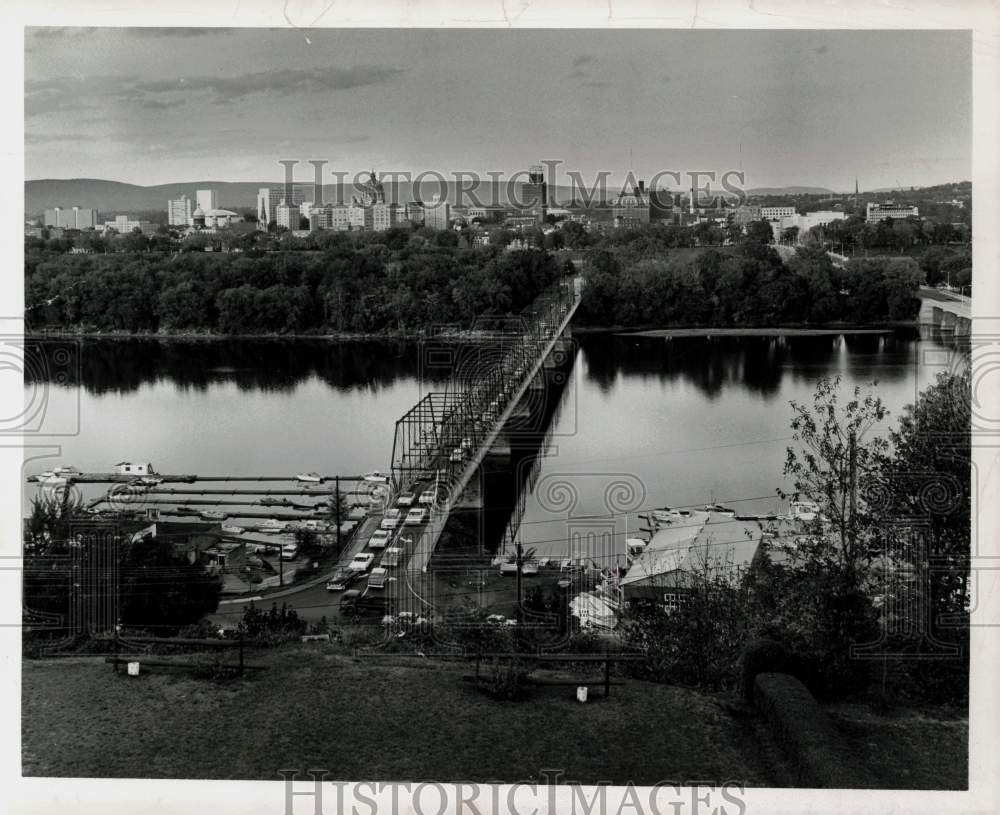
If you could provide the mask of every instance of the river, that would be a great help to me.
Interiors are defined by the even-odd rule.
[[[539,554],[557,557],[567,552],[567,522],[583,534],[610,528],[619,540],[638,525],[637,510],[655,506],[693,506],[712,500],[749,511],[774,511],[789,434],[790,400],[809,401],[818,378],[839,375],[848,387],[877,382],[877,392],[891,411],[890,425],[952,355],[945,346],[902,329],[890,334],[820,336],[679,338],[585,335],[574,340],[574,360],[553,421],[548,454],[539,462],[534,492],[526,497],[520,539]],[[121,460],[151,461],[159,472],[210,475],[288,474],[312,470],[325,474],[351,474],[389,467],[395,421],[426,392],[442,386],[445,368],[427,360],[416,342],[235,341],[161,341],[136,339],[69,342],[70,355],[61,370],[39,370],[25,386],[30,399],[44,405],[44,426],[64,434],[26,452],[25,476],[68,462],[85,471],[108,471]],[[25,489],[25,508],[35,489]]]

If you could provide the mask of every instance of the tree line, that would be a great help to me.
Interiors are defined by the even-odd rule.
[[[420,331],[438,324],[469,324],[481,313],[519,313],[566,271],[551,254],[541,250],[506,252],[498,247],[456,247],[452,233],[390,232],[373,234],[329,233],[320,252],[281,251],[254,255],[195,252],[164,255],[144,251],[104,255],[34,252],[25,257],[26,323],[31,330],[55,329],[88,332],[199,332],[229,334],[391,333]]]
[[[786,265],[773,248],[752,240],[726,251],[707,249],[694,255],[686,253],[673,256],[646,237],[619,247],[599,249],[588,255],[587,282],[578,314],[583,323],[596,326],[774,326],[794,324],[859,323],[911,320],[920,308],[916,296],[925,274],[910,258],[874,258],[849,262],[843,269],[835,266],[821,248],[801,249]]]

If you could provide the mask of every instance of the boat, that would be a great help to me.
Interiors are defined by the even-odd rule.
[[[735,515],[735,510],[716,503],[710,503],[705,505],[702,509],[706,512]]]
[[[228,516],[227,514],[219,511],[209,510],[205,510],[198,513],[203,520],[210,521],[220,521],[225,520]]]
[[[363,480],[370,483],[387,484],[389,480],[389,476],[386,474],[379,471],[374,471],[367,473],[363,476]]]
[[[539,570],[539,563],[533,558],[523,560],[521,571],[523,575],[538,574]]]
[[[73,465],[62,465],[54,468],[53,473],[57,475],[61,475],[65,476],[72,475],[81,475],[81,471]]]
[[[691,514],[686,510],[675,510],[668,507],[653,510],[648,517],[653,521],[657,523],[663,523],[667,524],[676,522],[685,518]]]
[[[322,483],[323,479],[317,472],[310,472],[308,473],[300,473],[295,476],[297,481],[305,483]]]
[[[142,476],[131,483],[146,487],[154,487],[164,482],[163,479],[155,476]]]
[[[646,547],[648,542],[641,538],[626,538],[626,544],[628,555],[636,555],[641,553]]]
[[[279,505],[283,503],[283,500],[270,496],[264,496],[258,500],[258,503],[264,506],[268,506]]]

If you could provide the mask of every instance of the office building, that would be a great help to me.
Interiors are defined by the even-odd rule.
[[[97,224],[98,212],[94,209],[75,206],[69,209],[58,207],[44,210],[44,226],[49,227],[58,227],[72,229],[89,229],[96,228]]]
[[[760,208],[760,218],[771,221],[776,221],[782,218],[795,216],[797,213],[795,206],[765,206]]]
[[[117,215],[114,220],[105,222],[103,231],[115,230],[120,234],[125,235],[130,234],[137,230],[148,236],[156,233],[158,225],[149,221],[133,219],[126,215]]]
[[[868,202],[866,210],[866,223],[877,223],[885,219],[904,219],[910,217],[919,217],[919,209],[915,206],[898,205],[891,201],[884,202]]]
[[[196,191],[196,197],[197,207],[206,212],[219,208],[217,191],[209,189],[205,189]]]
[[[451,209],[450,205],[447,201],[437,200],[425,205],[423,210],[424,218],[424,226],[434,229],[441,230],[449,229],[451,225]]]
[[[291,204],[282,199],[274,209],[276,223],[278,227],[283,227],[290,230],[298,230],[300,222],[300,209],[298,204]]]
[[[187,226],[191,224],[193,212],[192,201],[186,194],[182,194],[181,198],[168,201],[168,224],[171,226]]]
[[[749,223],[759,221],[763,219],[762,211],[762,207],[751,205],[744,205],[736,208],[734,215],[734,221],[739,227],[744,227]]]
[[[372,229],[375,231],[384,231],[399,225],[403,218],[404,209],[398,205],[382,202],[372,205]]]
[[[612,205],[612,217],[614,226],[624,228],[633,228],[642,224],[648,224],[650,220],[650,204],[644,181],[639,180],[631,191],[627,192],[623,189],[616,200]]]
[[[418,202],[410,202],[406,204],[405,211],[406,220],[413,224],[423,225],[425,216],[423,203]]]
[[[257,216],[260,229],[265,230],[270,223],[276,220],[276,208],[283,200],[296,207],[307,201],[316,201],[315,192],[315,185],[311,183],[291,183],[289,191],[284,184],[279,184],[269,187],[259,188],[257,198]]]
[[[532,215],[537,222],[544,222],[547,212],[547,189],[542,166],[534,165],[529,169],[528,182],[521,184],[520,195],[520,200],[511,203],[515,203],[524,215]]]

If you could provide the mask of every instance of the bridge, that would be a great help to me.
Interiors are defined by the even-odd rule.
[[[383,526],[387,517],[397,545],[409,554],[408,575],[425,572],[452,511],[468,500],[475,506],[478,482],[475,478],[490,452],[505,452],[504,428],[513,417],[523,413],[527,394],[544,387],[544,369],[566,353],[570,323],[580,302],[581,278],[561,284],[557,290],[535,301],[533,312],[520,318],[500,320],[498,325],[482,320],[469,337],[471,347],[454,362],[453,374],[445,389],[428,393],[396,423],[390,483],[381,512]],[[422,509],[425,518],[417,520]]]
[[[534,302],[531,310],[518,317],[480,318],[471,331],[442,332],[443,343],[424,346],[424,365],[447,368],[450,372],[443,389],[428,392],[396,422],[390,473],[378,499],[340,561],[341,570],[358,557],[368,558],[360,587],[366,594],[378,586],[376,574],[385,581],[379,593],[396,612],[432,613],[435,575],[428,566],[455,509],[482,509],[482,475],[485,462],[491,455],[508,464],[512,446],[504,428],[520,437],[520,428],[539,406],[539,395],[544,414],[547,380],[546,369],[557,369],[570,362],[570,324],[581,300],[582,277],[564,281]],[[511,538],[524,510],[521,496],[504,531],[504,540]]]
[[[928,325],[941,330],[953,332],[958,336],[966,336],[970,334],[972,325],[971,298],[956,292],[928,287],[921,287],[919,294],[921,302],[918,322],[922,325]]]

